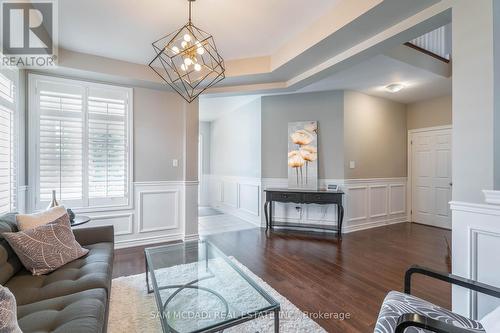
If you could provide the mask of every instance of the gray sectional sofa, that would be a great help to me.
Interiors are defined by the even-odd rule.
[[[17,231],[17,226],[15,220],[15,214],[7,214],[0,217],[0,284],[10,289],[17,301],[19,326],[24,333],[33,332],[68,332],[75,333],[106,332],[111,285],[114,249],[114,234],[112,226],[80,229],[75,229],[74,234],[77,241],[84,247],[90,250],[87,255],[63,266],[50,274],[39,276],[34,276],[24,268],[18,258],[1,234],[5,232]]]

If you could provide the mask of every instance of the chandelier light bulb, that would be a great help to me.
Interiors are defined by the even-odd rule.
[[[176,46],[172,47],[172,49],[173,53],[178,54],[179,52],[179,48]]]
[[[181,70],[186,71],[187,67],[186,68],[185,64],[183,64],[180,66]]]
[[[182,41],[181,46],[183,47],[181,48],[186,48],[188,44],[186,41]]]
[[[195,71],[199,71],[197,72],[201,71],[202,68],[200,64],[199,65],[198,63],[194,65],[194,66]]]
[[[183,38],[184,38],[184,41],[189,42],[191,41],[191,36],[189,34],[185,34]]]
[[[199,55],[203,55],[205,52],[204,48],[203,47],[199,47],[197,50],[197,52]]]
[[[190,66],[193,62],[191,58],[186,58],[184,59],[184,63],[186,66]]]

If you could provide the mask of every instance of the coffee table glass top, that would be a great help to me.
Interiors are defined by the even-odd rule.
[[[152,286],[159,311],[158,315],[164,332],[201,332],[230,327],[259,316],[279,311],[279,303],[244,273],[239,266],[208,241],[199,241],[149,248],[145,249],[147,270],[149,274],[148,289]]]

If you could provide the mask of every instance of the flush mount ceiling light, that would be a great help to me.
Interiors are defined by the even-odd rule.
[[[387,85],[385,88],[388,92],[395,93],[399,92],[400,91],[406,87],[402,84],[398,83],[394,83],[394,84]]]
[[[224,79],[225,75],[225,70],[224,61],[218,52],[213,38],[211,35],[192,24],[191,15],[191,4],[196,0],[188,0],[189,4],[189,19],[188,23],[179,29],[152,43],[157,56],[148,64],[158,75],[188,102],[190,103],[195,99],[204,91]]]

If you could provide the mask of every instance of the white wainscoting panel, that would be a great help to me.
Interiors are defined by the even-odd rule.
[[[370,218],[374,218],[387,216],[388,212],[388,196],[389,190],[387,185],[373,185],[368,187],[369,195]]]
[[[260,199],[259,201],[260,193],[260,186],[251,184],[240,183],[238,191],[238,207],[242,210],[250,214],[252,214],[258,217],[260,212]]]
[[[343,229],[345,233],[380,226],[407,221],[406,206],[406,178],[389,178],[387,179],[357,179],[353,180],[333,179],[320,179],[319,184],[320,188],[325,188],[327,184],[338,184],[345,193],[344,204],[345,212]],[[288,182],[286,178],[263,178],[265,179],[209,175],[211,206],[226,213],[234,215],[252,223],[263,226],[265,225],[265,219],[262,208],[265,202],[265,188],[287,188]],[[337,207],[333,205],[311,205],[274,203],[273,218],[276,221],[309,224],[338,224]]]
[[[348,204],[346,212],[346,218],[348,215],[348,221],[351,222],[362,220],[366,220],[368,217],[368,197],[367,193],[368,191],[368,186],[354,186],[346,188],[346,200]]]
[[[178,229],[180,224],[179,217],[180,206],[179,205],[180,189],[166,189],[164,190],[143,190],[138,192],[138,232],[143,233],[166,230]],[[168,212],[168,214],[164,214],[164,212]]]
[[[393,184],[389,186],[389,214],[394,215],[403,214],[407,212],[406,207],[406,194],[407,192],[405,184]]]
[[[261,222],[261,211],[260,207],[261,183],[260,178],[225,176],[210,175],[208,178],[210,191],[209,196],[211,200],[210,205],[215,208],[220,210],[228,214],[231,214],[253,224],[260,226]]]
[[[451,202],[452,216],[453,252],[452,263],[453,273],[460,276],[495,286],[500,288],[500,265],[498,265],[498,250],[500,246],[500,205],[475,204],[460,202]],[[500,305],[500,300],[457,287],[453,287],[452,296],[453,311],[474,319],[482,317]]]
[[[360,230],[407,221],[406,206],[406,194],[407,178],[376,178],[374,179],[353,179],[345,180],[344,191],[346,194],[347,208],[345,213],[344,230],[348,232]]]
[[[222,196],[224,204],[233,208],[237,208],[238,206],[238,182],[234,181],[230,180],[232,181],[226,180],[228,181],[223,181],[223,192]]]
[[[129,235],[133,234],[134,212],[129,212],[117,213],[113,212],[111,213],[101,214],[103,213],[88,214],[92,219],[89,225],[82,225],[81,228],[84,228],[89,226],[96,227],[98,226],[113,225],[114,227],[115,236]]]

